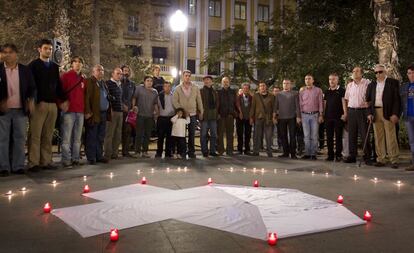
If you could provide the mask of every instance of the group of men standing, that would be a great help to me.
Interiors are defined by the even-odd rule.
[[[174,87],[160,76],[160,66],[154,66],[153,76],[146,76],[140,86],[130,80],[131,70],[128,66],[117,67],[112,71],[110,80],[104,81],[104,67],[100,65],[93,66],[90,78],[83,75],[84,60],[79,56],[72,57],[70,70],[60,75],[58,65],[50,60],[52,52],[52,41],[44,39],[38,43],[39,57],[27,66],[18,63],[18,50],[14,44],[4,44],[1,50],[3,61],[0,65],[0,176],[6,176],[10,173],[25,174],[25,147],[28,122],[28,170],[34,172],[44,169],[57,169],[52,160],[52,141],[55,134],[55,121],[60,115],[60,126],[62,153],[62,166],[69,167],[80,165],[82,132],[85,125],[85,152],[89,164],[104,163],[119,157],[119,147],[122,143],[122,156],[149,157],[148,148],[150,138],[155,125],[158,136],[156,158],[171,157],[176,153],[171,138],[172,118],[178,109],[189,117],[187,128],[188,134],[186,152],[189,158],[195,158],[195,132],[198,119],[201,126],[201,152],[204,157],[223,155],[233,156],[234,124],[237,132],[237,150],[239,154],[258,156],[265,139],[267,156],[272,157],[273,130],[276,125],[283,152],[279,157],[297,159],[296,145],[299,126],[303,128],[305,151],[303,159],[317,159],[319,124],[325,122],[327,135],[328,161],[356,162],[359,135],[363,143],[364,159],[367,164],[371,164],[371,146],[368,137],[372,125],[375,139],[376,166],[385,166],[388,157],[392,168],[398,168],[399,151],[396,126],[402,113],[405,118],[411,149],[414,155],[414,65],[408,68],[407,73],[410,83],[400,86],[397,80],[387,77],[384,65],[375,65],[376,80],[371,82],[363,77],[363,70],[360,66],[353,69],[352,80],[345,89],[339,86],[339,76],[333,72],[329,77],[329,88],[324,92],[314,85],[314,77],[309,74],[305,76],[305,86],[294,92],[290,79],[284,79],[282,92],[270,93],[265,82],[259,81],[257,92],[252,94],[249,83],[242,83],[240,91],[232,90],[229,77],[222,77],[220,89],[213,88],[213,76],[204,76],[201,90],[191,80],[191,71],[183,71],[181,84]],[[135,133],[134,155],[129,154],[133,133]],[[343,146],[348,147],[347,157],[343,157]],[[343,132],[349,138],[343,143]],[[251,136],[253,130],[253,147],[251,151]]]

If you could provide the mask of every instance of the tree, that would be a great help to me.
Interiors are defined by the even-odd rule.
[[[379,63],[385,65],[388,70],[388,75],[401,81],[401,76],[399,72],[398,47],[396,28],[397,19],[395,18],[393,10],[392,2],[388,0],[372,0],[372,6],[374,13],[374,17],[376,21],[376,31],[373,44],[378,51],[378,55]]]

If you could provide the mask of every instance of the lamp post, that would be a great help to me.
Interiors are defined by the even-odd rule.
[[[188,19],[186,15],[180,10],[176,10],[174,14],[170,17],[169,21],[170,27],[175,34],[175,52],[176,72],[180,73],[181,68],[180,59],[180,46],[181,48],[180,41],[180,34],[186,30],[188,26]]]

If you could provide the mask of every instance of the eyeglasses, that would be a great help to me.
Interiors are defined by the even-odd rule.
[[[376,71],[373,73],[377,74],[381,74],[385,72],[383,71]]]

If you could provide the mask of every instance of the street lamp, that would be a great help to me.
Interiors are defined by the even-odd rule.
[[[188,26],[188,19],[186,15],[180,10],[176,10],[174,14],[170,17],[169,22],[170,26],[172,30],[175,34],[175,50],[176,58],[175,56],[176,66],[177,72],[179,72],[181,68],[180,63],[180,33],[186,31],[186,30]]]

